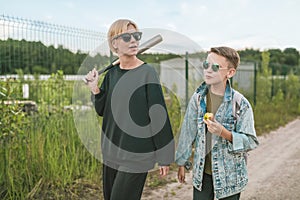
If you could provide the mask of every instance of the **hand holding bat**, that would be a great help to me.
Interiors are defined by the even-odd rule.
[[[89,87],[92,93],[95,94],[99,93],[100,91],[98,87],[99,76],[98,72],[95,68],[87,74],[85,78],[86,82],[86,83]]]

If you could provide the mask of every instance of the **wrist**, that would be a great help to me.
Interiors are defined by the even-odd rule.
[[[91,88],[91,91],[94,95],[100,93],[100,89],[97,87],[93,87],[95,88]]]
[[[222,137],[223,127],[222,125],[221,130],[219,136]]]

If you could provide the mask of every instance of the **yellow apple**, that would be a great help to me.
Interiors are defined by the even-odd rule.
[[[209,120],[207,119],[212,120],[213,118],[213,113],[205,113],[204,118],[205,120]]]

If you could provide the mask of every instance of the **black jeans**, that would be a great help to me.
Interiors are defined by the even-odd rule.
[[[193,200],[214,200],[214,192],[212,176],[204,173],[202,184],[202,191],[196,190],[198,189],[194,188],[193,195]],[[240,193],[234,195],[220,199],[221,200],[239,200],[240,198]]]
[[[146,178],[148,173],[130,173],[119,171],[113,168],[103,165],[103,187],[104,199],[107,200],[140,200],[142,195],[142,193]]]

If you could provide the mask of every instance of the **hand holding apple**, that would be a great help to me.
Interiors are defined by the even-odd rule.
[[[219,136],[221,136],[223,128],[223,126],[219,123],[216,121],[215,121],[213,113],[205,113],[204,117],[204,121],[206,125],[207,123],[207,128],[210,133],[215,134]]]

